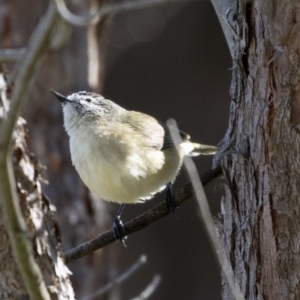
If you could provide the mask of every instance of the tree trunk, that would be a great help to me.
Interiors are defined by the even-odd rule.
[[[255,0],[243,8],[242,4],[235,13],[235,24],[231,28],[235,37],[235,52],[231,93],[231,101],[229,128],[220,148],[221,158],[225,176],[225,195],[222,201],[222,211],[219,219],[218,228],[237,280],[246,299],[300,299],[299,279],[300,259],[299,252],[300,224],[299,220],[300,162],[299,148],[300,142],[299,132],[297,126],[300,121],[299,78],[300,60],[299,54],[300,38],[300,5],[298,1],[265,0]],[[223,278],[223,299],[233,299],[227,284]]]
[[[13,165],[15,177],[17,185],[17,189],[21,210],[27,226],[28,232],[17,233],[26,236],[32,245],[35,259],[41,271],[44,280],[52,299],[74,299],[74,294],[72,286],[69,279],[70,272],[64,263],[63,254],[60,245],[60,236],[57,223],[54,217],[54,207],[50,203],[48,198],[41,192],[42,168],[32,152],[30,150],[28,144],[28,133],[26,121],[22,118],[19,118],[15,127],[12,146],[13,156]],[[5,222],[6,218],[1,208],[0,213],[0,238],[1,242],[0,253],[0,299],[27,299],[29,293],[25,288],[24,282],[12,251],[7,228]],[[8,103],[6,96],[6,90],[7,90],[3,73],[1,71],[0,78],[1,85],[0,90],[0,122],[5,114],[4,103]]]

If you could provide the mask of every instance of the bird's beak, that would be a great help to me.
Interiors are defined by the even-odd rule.
[[[57,97],[59,101],[63,104],[67,101],[71,101],[66,97],[51,89],[49,90]]]

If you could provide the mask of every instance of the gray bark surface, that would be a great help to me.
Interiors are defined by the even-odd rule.
[[[13,163],[17,192],[19,197],[20,205],[28,230],[19,234],[26,235],[31,242],[35,258],[52,299],[74,299],[74,294],[72,286],[69,279],[70,272],[64,263],[63,254],[60,244],[60,236],[57,223],[54,217],[55,208],[50,203],[46,196],[42,193],[41,186],[43,169],[29,148],[28,143],[28,134],[27,123],[23,118],[19,118],[14,130],[13,135],[12,149],[13,155]],[[0,209],[0,239],[1,243],[0,252],[0,299],[27,299],[28,297],[21,274],[12,253],[11,245],[8,234],[5,222],[6,218]],[[1,83],[0,92],[0,103],[7,102],[6,93],[6,88],[3,73],[0,73],[0,79]],[[3,107],[0,106],[0,123],[3,116]]]
[[[225,174],[224,179],[225,195],[221,202],[222,210],[218,223],[218,228],[226,252],[246,299],[300,299],[299,278],[300,261],[299,248],[300,231],[299,204],[300,177],[299,134],[297,127],[299,120],[299,86],[300,4],[295,1],[277,1],[255,1],[240,9],[235,26],[237,35],[235,41],[237,50],[234,61],[231,91],[231,101],[229,128],[223,141],[220,146],[220,154],[216,161],[223,155],[221,159]],[[233,299],[227,284],[223,279],[223,299]],[[240,32],[248,32],[244,39]]]

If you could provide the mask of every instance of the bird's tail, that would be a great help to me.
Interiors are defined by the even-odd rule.
[[[217,151],[217,147],[209,145],[205,145],[196,143],[191,143],[193,146],[193,150],[187,155],[191,156],[206,155],[214,155]]]

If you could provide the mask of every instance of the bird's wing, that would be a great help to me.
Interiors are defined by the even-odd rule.
[[[160,125],[156,119],[148,115],[134,111],[130,111],[130,113],[123,118],[123,122],[130,126],[133,129],[135,134],[140,135],[142,139],[145,146],[153,148],[159,150],[163,149],[165,132],[164,128]]]
[[[168,126],[161,122],[159,122],[154,118],[148,115],[139,112],[131,111],[124,119],[123,119],[125,123],[129,124],[133,130],[134,129],[135,133],[143,135],[142,137],[145,144],[148,146],[158,150],[162,150],[167,148],[174,147],[174,144],[171,137]],[[179,133],[183,141],[186,141],[190,139],[189,135],[183,132],[179,131]]]
[[[169,147],[174,147],[174,143],[171,136],[168,126],[165,124],[160,122],[160,124],[164,129],[165,134],[164,139],[164,143],[162,149],[171,148]],[[190,138],[191,137],[187,134],[181,131],[178,131],[178,132],[180,136],[183,141],[188,141]]]

